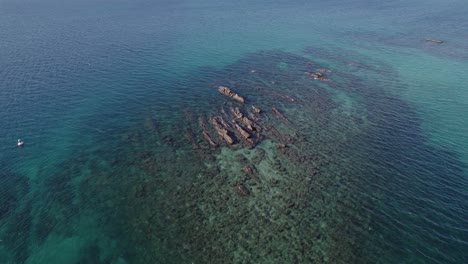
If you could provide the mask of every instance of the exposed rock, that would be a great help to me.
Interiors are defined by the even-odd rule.
[[[229,130],[231,128],[229,124],[221,117],[218,117],[219,122],[220,122],[225,129]]]
[[[222,118],[218,117],[212,117],[210,120],[213,126],[217,132],[220,137],[228,144],[230,145],[234,143],[234,139],[229,135],[229,131],[227,127],[228,127],[224,120]]]
[[[237,123],[233,124],[235,125],[235,127],[237,130],[241,135],[244,139],[248,139],[250,138],[250,134],[246,131],[239,125]]]
[[[223,86],[219,86],[218,89],[219,92],[239,102],[243,103],[245,102],[244,98],[240,96],[236,93],[232,92],[228,87]]]
[[[258,125],[243,114],[238,107],[234,107],[236,108],[231,108],[231,110],[234,115],[248,130],[253,131],[259,131],[262,129]]]
[[[327,70],[325,69],[319,69],[318,71],[314,73],[309,72],[305,72],[305,75],[309,76],[309,77],[323,81],[329,81],[329,79],[325,77],[324,77],[323,73],[319,71],[320,70]]]
[[[254,112],[258,114],[262,113],[261,112],[261,110],[253,105],[251,107]]]
[[[259,126],[254,122],[248,118],[244,116],[241,121],[242,121],[243,124],[251,131],[258,131],[258,133],[261,129],[261,127]]]
[[[439,44],[444,42],[442,40],[432,39],[425,39],[425,41],[435,43],[439,43]]]
[[[231,108],[231,112],[233,113],[236,118],[241,119],[243,118],[243,115],[240,110],[239,107],[234,107],[236,108]]]
[[[249,133],[246,131],[240,126],[239,126],[236,122],[235,127],[240,134],[241,134],[242,138],[248,142],[250,144],[254,144],[254,142]]]
[[[306,75],[315,79],[319,79],[319,78],[323,77],[323,74],[319,72],[313,73],[309,72],[305,72],[305,76]]]

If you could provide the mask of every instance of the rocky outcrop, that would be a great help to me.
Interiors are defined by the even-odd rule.
[[[310,77],[316,79],[324,81],[328,81],[329,79],[326,78],[323,74],[323,72],[327,72],[327,70],[325,69],[321,69],[317,70],[315,73],[309,72],[304,72],[305,75]],[[326,71],[323,71],[324,70]]]
[[[239,107],[234,107],[236,108],[231,108],[231,111],[237,119],[242,119],[243,117],[243,116],[242,112],[241,112]]]
[[[254,131],[258,131],[258,132],[262,129],[258,125],[243,114],[238,107],[234,107],[236,108],[231,108],[231,110],[234,115],[249,131],[253,132]]]
[[[223,86],[219,86],[218,89],[219,92],[231,98],[236,101],[241,102],[239,103],[243,103],[245,102],[244,98],[240,96],[236,93],[232,92],[228,87]]]
[[[305,72],[304,74],[315,79],[319,79],[319,78],[323,77],[323,74],[319,72],[313,73],[309,72]]]
[[[261,110],[253,105],[251,107],[253,111],[257,114],[260,114],[261,112]]]
[[[253,145],[254,143],[253,139],[252,139],[250,134],[246,131],[239,125],[236,122],[234,125],[236,129],[243,139],[249,143],[249,144]]]
[[[210,120],[214,128],[218,134],[226,143],[230,145],[235,143],[233,142],[235,142],[233,138],[230,134],[228,128],[229,127],[225,121],[220,117],[212,117]]]
[[[249,118],[255,122],[258,122],[260,119],[253,113],[249,113]]]

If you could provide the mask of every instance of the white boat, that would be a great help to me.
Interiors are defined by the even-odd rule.
[[[18,145],[19,147],[24,145],[24,142],[20,139],[18,139],[17,143],[17,147]]]

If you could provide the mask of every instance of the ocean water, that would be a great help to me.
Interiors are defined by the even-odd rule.
[[[468,93],[468,32],[468,2],[460,0],[440,1],[244,1],[53,1],[0,0],[0,227],[0,263],[468,263]],[[218,86],[226,86],[246,99],[242,104],[218,92]],[[225,142],[216,127],[217,121],[235,141],[233,145]],[[322,72],[326,80],[317,80],[303,73]],[[253,122],[253,128],[235,114],[236,110]],[[18,137],[25,141],[24,147],[15,147]],[[441,39],[444,43],[428,43],[427,39]],[[257,114],[251,106],[261,109]],[[242,130],[250,135],[245,139]]]

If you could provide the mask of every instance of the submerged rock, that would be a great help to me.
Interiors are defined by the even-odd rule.
[[[251,107],[254,112],[258,114],[262,113],[261,112],[261,110],[253,105]]]
[[[320,68],[322,69],[317,69],[317,72],[320,73],[330,73],[331,71],[331,70],[324,68]]]
[[[240,183],[235,186],[235,191],[242,196],[248,196],[250,193],[249,189],[241,183]]]
[[[202,133],[204,138],[211,146],[216,147],[217,147],[218,144],[214,141],[210,135],[207,130],[207,126],[203,118],[201,117],[199,117],[199,124],[202,130]]]
[[[244,166],[242,169],[243,172],[250,177],[252,177],[257,173],[257,169],[256,168],[253,164],[249,164],[249,165]]]
[[[289,122],[289,121],[284,114],[283,114],[278,110],[276,108],[272,108],[273,113],[277,116],[284,120],[284,121]]]
[[[439,43],[439,44],[444,42],[442,40],[432,39],[425,39],[425,41],[435,43]]]
[[[205,131],[202,132],[204,139],[205,137],[205,139],[211,146],[216,147],[217,145],[212,139],[209,134]]]

